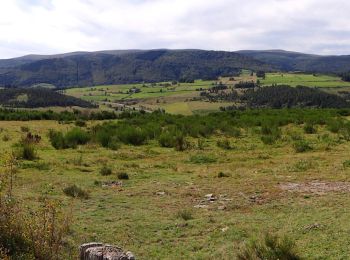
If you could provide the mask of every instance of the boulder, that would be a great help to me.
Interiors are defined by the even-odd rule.
[[[116,246],[101,243],[93,242],[92,243],[88,243],[81,245],[79,249],[80,253],[80,260],[135,260],[135,259],[134,255],[130,252],[125,252],[120,248]]]

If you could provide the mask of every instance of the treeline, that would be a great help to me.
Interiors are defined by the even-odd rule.
[[[320,90],[307,87],[299,86],[294,88],[286,85],[282,86],[273,86],[260,88],[256,90],[247,91],[239,98],[245,102],[247,106],[252,107],[282,108],[302,107],[325,108],[346,108],[350,107],[350,103],[343,98],[337,95],[324,92]]]
[[[185,116],[165,114],[160,112],[156,112],[148,114],[134,113],[117,122],[108,122],[97,125],[88,130],[78,128],[74,128],[66,133],[51,131],[50,135],[50,139],[53,146],[58,149],[73,148],[77,146],[92,142],[98,143],[104,147],[111,149],[118,149],[121,144],[142,145],[154,140],[158,142],[161,147],[173,147],[177,150],[183,150],[189,147],[186,137],[199,138],[206,138],[216,134],[223,134],[226,136],[240,137],[242,128],[258,127],[262,127],[262,134],[270,138],[271,136],[278,137],[278,128],[289,124],[328,125],[333,127],[344,128],[350,134],[350,125],[341,117],[350,115],[350,109],[282,109],[278,110],[268,109],[255,109],[257,110],[233,111],[219,112],[201,116]],[[270,133],[273,129],[277,130]]]
[[[350,82],[350,72],[348,72],[340,74],[341,78],[343,81]]]
[[[110,111],[103,111],[97,112],[83,113],[78,110],[74,110],[74,112],[65,111],[61,112],[55,112],[51,110],[46,111],[26,110],[14,109],[4,108],[0,108],[0,121],[19,121],[42,120],[49,120],[64,121],[87,120],[106,120],[122,118],[128,117],[130,116],[128,112],[124,112],[120,114]]]
[[[65,107],[75,106],[79,107],[90,108],[97,107],[89,102],[74,97],[61,94],[50,89],[44,88],[29,88],[25,89],[21,88],[7,88],[3,89],[0,89],[0,105],[7,107],[31,108],[46,107],[54,106]]]

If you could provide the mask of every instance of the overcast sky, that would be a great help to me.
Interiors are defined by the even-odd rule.
[[[216,50],[264,49],[282,49],[321,54],[350,54],[350,0],[345,0],[0,0],[0,58],[7,58],[29,54],[50,54],[75,51],[88,51],[114,49],[192,48]]]

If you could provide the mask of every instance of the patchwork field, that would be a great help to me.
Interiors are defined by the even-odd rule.
[[[153,111],[159,109],[163,109],[167,112],[173,114],[181,114],[185,115],[198,114],[217,111],[222,107],[232,105],[232,103],[224,102],[207,102],[200,100],[200,92],[207,89],[220,82],[230,88],[234,88],[235,84],[242,82],[257,82],[256,74],[252,75],[250,71],[244,70],[240,76],[232,78],[228,77],[221,78],[217,81],[204,81],[198,80],[193,83],[177,83],[166,82],[154,84],[135,84],[121,85],[101,86],[81,88],[73,88],[65,91],[66,94],[99,104],[101,108],[108,110],[117,107],[125,107],[133,109],[143,109],[149,111]],[[336,93],[340,91],[348,91],[350,88],[350,83],[342,81],[340,77],[317,74],[287,73],[266,73],[266,79],[259,79],[261,85],[265,86],[276,85],[289,85],[293,87],[300,85],[310,87],[317,87],[329,92]],[[136,88],[138,92],[134,92]]]
[[[0,150],[4,153],[14,150],[14,146],[29,131],[42,136],[42,140],[36,147],[38,159],[31,161],[21,160],[15,182],[15,194],[24,205],[31,206],[36,205],[42,196],[48,196],[62,202],[66,210],[73,209],[72,229],[67,243],[71,249],[67,251],[67,259],[73,258],[78,245],[84,242],[101,241],[118,245],[133,252],[140,259],[235,259],[237,253],[244,243],[267,232],[289,237],[296,242],[299,253],[307,259],[346,259],[348,255],[350,224],[348,220],[350,216],[350,168],[349,157],[350,147],[343,129],[334,130],[331,125],[314,124],[312,131],[304,125],[288,124],[280,128],[281,134],[271,145],[262,143],[261,127],[241,127],[239,136],[235,137],[219,132],[209,137],[194,138],[189,136],[187,140],[191,145],[184,151],[177,151],[172,148],[160,147],[158,141],[152,140],[141,146],[122,145],[116,152],[92,142],[74,149],[56,150],[50,143],[47,136],[49,128],[65,132],[73,128],[73,124],[59,124],[54,121],[34,121],[28,122],[2,121]],[[89,199],[73,199],[63,194],[63,189],[74,184],[88,192]],[[303,139],[310,148],[302,152],[296,150],[295,143]],[[100,172],[105,165],[112,170],[111,175],[102,176]],[[129,180],[118,180],[117,173],[128,173]],[[88,128],[101,122],[88,122]]]

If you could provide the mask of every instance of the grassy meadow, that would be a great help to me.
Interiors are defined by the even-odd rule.
[[[14,145],[29,131],[42,137],[41,142],[35,146],[37,157],[34,161],[21,160],[16,174],[15,189],[16,197],[28,207],[35,206],[43,195],[52,197],[62,202],[66,210],[72,210],[73,219],[68,240],[67,259],[74,259],[78,246],[83,242],[100,241],[118,245],[133,252],[140,259],[235,259],[237,253],[244,243],[258,237],[266,232],[287,236],[295,241],[300,255],[307,259],[346,259],[348,255],[350,224],[348,220],[350,216],[350,168],[349,157],[350,149],[347,132],[347,117],[334,112],[306,110],[299,116],[296,110],[296,118],[310,118],[310,122],[284,123],[279,127],[274,142],[264,141],[263,136],[275,136],[273,132],[252,121],[273,122],[279,113],[273,113],[265,116],[264,112],[236,115],[239,134],[232,135],[221,131],[214,131],[212,135],[195,137],[187,136],[188,148],[180,152],[172,148],[160,147],[158,140],[150,140],[139,146],[122,144],[115,150],[105,148],[93,141],[73,149],[55,150],[48,139],[49,129],[66,132],[75,127],[73,123],[60,124],[55,121],[0,121],[0,148],[3,154],[15,149]],[[71,185],[76,185],[90,194],[88,199],[72,199],[64,194],[63,189]],[[91,129],[102,122],[90,120],[83,129]],[[111,168],[111,175],[102,175],[100,170],[105,167]],[[307,144],[308,149],[298,150],[297,143]],[[119,173],[126,173],[130,179],[118,179]],[[311,125],[312,118],[319,118],[318,122]],[[339,127],[338,120],[342,120],[345,125]]]

